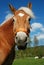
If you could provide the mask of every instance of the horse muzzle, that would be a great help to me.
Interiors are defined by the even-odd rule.
[[[26,48],[27,43],[27,39],[28,37],[26,33],[24,32],[17,32],[15,39],[15,42],[18,48],[18,49],[22,49],[22,50]]]

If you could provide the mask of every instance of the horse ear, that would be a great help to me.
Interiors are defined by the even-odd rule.
[[[32,8],[32,3],[28,3],[28,8],[32,9],[30,8]]]
[[[16,9],[10,4],[9,3],[9,7],[11,11],[15,14]]]

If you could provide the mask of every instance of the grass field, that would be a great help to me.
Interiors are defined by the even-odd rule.
[[[24,58],[20,59],[16,59],[14,60],[13,65],[44,65],[44,59],[40,59],[28,58]]]

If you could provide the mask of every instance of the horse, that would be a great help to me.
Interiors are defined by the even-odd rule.
[[[0,26],[0,65],[12,65],[13,61],[15,57],[15,46],[16,44],[19,50],[23,50],[26,49],[28,41],[30,31],[31,25],[30,27],[30,22],[31,18],[34,18],[34,15],[31,9],[32,8],[32,4],[30,3],[29,2],[28,7],[20,7],[17,11],[10,3],[9,5],[10,9],[12,12],[13,13],[13,17],[8,20],[2,24]]]

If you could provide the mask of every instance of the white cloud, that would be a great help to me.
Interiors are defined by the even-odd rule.
[[[40,29],[44,26],[40,23],[32,23],[31,27],[32,27],[31,31],[34,31],[38,29]]]
[[[8,20],[14,16],[10,13],[8,13],[5,17],[5,19],[1,25],[2,25]]]
[[[43,31],[44,33],[44,27],[40,29]]]
[[[9,11],[4,12],[7,14],[8,14],[11,12]]]
[[[44,39],[44,33],[43,35],[42,33],[38,35],[37,38],[40,39]]]
[[[9,14],[6,15],[5,20],[12,18],[13,15],[9,13]]]
[[[34,34],[31,38],[31,42],[32,41],[34,40],[34,36],[36,36],[39,41],[43,41],[43,45],[44,43],[43,39],[44,41],[44,34],[42,33],[36,33],[38,34]]]

